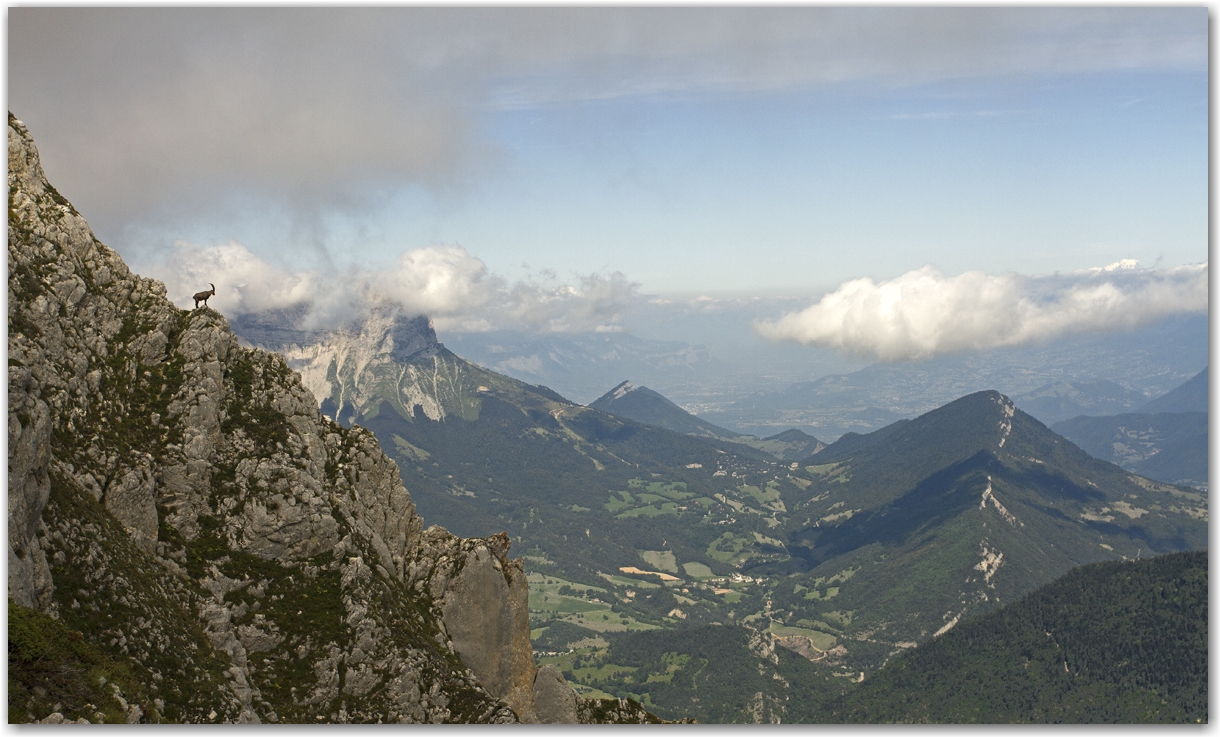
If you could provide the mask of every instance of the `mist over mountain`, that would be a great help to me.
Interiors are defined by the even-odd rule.
[[[902,418],[910,418],[972,391],[994,388],[1014,398],[1019,405],[1048,422],[1094,408],[1129,409],[1143,402],[1141,398],[1160,396],[1196,374],[1207,361],[1207,317],[1187,315],[1169,318],[1154,326],[1123,333],[1076,336],[1038,345],[1007,348],[901,363],[877,363],[851,373],[831,375],[708,405],[697,412],[702,419],[739,432],[762,435],[787,427],[797,427],[820,438],[832,439],[846,432],[868,432]],[[687,406],[679,394],[669,393],[679,403]]]
[[[1183,384],[1137,408],[1137,412],[1146,414],[1169,413],[1209,412],[1208,367],[1204,369]]]
[[[727,367],[705,347],[678,340],[648,340],[622,332],[598,333],[549,334],[495,331],[486,333],[450,333],[446,341],[456,352],[479,365],[529,383],[544,385],[579,403],[591,402],[627,375],[648,382],[658,381],[667,386],[695,385],[714,380],[728,371]]]
[[[8,9],[9,91],[29,125],[8,114],[8,719],[10,723],[402,724],[1207,723],[1209,479],[1210,13],[1205,7],[586,7],[38,7]]]

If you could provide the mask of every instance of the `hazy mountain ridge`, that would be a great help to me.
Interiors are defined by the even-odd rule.
[[[1118,410],[1132,411],[1148,398],[1164,394],[1195,374],[1196,367],[1207,361],[1207,316],[1181,316],[1123,334],[1077,335],[1042,344],[944,356],[900,364],[875,364],[851,373],[826,375],[815,380],[794,383],[781,390],[758,392],[699,410],[701,418],[734,431],[764,436],[786,427],[796,427],[820,438],[832,439],[848,432],[869,432],[901,419],[909,419],[977,390],[995,389],[1013,398],[1019,406],[1048,424],[1078,414]],[[1054,412],[1069,413],[1044,415],[1038,405],[1039,395],[1057,393],[1064,398],[1061,408],[1046,404]]]
[[[648,340],[626,333],[563,334],[539,335],[502,331],[489,334],[458,333],[448,338],[455,351],[470,361],[527,383],[545,385],[578,402],[590,401],[623,376],[630,375],[650,381],[663,378],[667,381],[699,382],[726,370],[705,347],[680,341]]]
[[[744,435],[719,427],[697,417],[678,406],[662,395],[644,386],[635,387],[630,381],[625,381],[587,406],[645,424],[699,437],[708,437],[737,443],[766,452],[782,460],[799,460],[821,449],[825,444],[799,430],[791,429],[763,439],[750,435]]]
[[[1140,407],[1140,411],[1107,416],[1078,416],[1056,423],[1052,429],[1067,437],[1094,456],[1117,464],[1134,473],[1165,482],[1186,484],[1205,489],[1208,484],[1208,402],[1207,368],[1182,385]]]
[[[508,560],[506,536],[461,540],[438,527],[424,528],[396,468],[367,430],[343,428],[320,416],[315,398],[278,355],[240,347],[224,318],[207,308],[184,312],[167,301],[163,284],[134,275],[46,180],[27,129],[9,114],[9,471],[10,721],[308,721],[501,722],[589,718],[636,721],[650,717],[632,703],[594,704],[564,697],[555,671],[537,671],[529,648],[526,579],[521,559]]]
[[[1148,399],[1143,393],[1132,390],[1105,379],[1054,382],[1014,397],[1014,401],[1025,411],[1049,426],[1059,421],[1084,414],[1113,414],[1130,410]]]
[[[1208,368],[1204,367],[1200,372],[1179,386],[1137,408],[1135,412],[1143,414],[1170,413],[1209,412]]]

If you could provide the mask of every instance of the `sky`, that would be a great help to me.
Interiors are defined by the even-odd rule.
[[[617,329],[625,310],[664,300],[798,296],[807,303],[754,324],[764,338],[821,346],[882,360],[906,360],[1087,330],[1123,329],[1169,313],[1206,311],[1208,240],[1207,8],[307,8],[9,8],[8,106],[31,129],[50,180],[136,269],[164,279],[178,303],[213,282],[220,308],[246,312],[311,300],[316,324],[335,324],[379,299],[432,315],[449,331],[521,327],[558,332]],[[953,316],[964,309],[980,313],[968,326]]]

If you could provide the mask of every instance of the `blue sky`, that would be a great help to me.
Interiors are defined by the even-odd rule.
[[[540,329],[611,329],[624,305],[644,297],[824,295],[862,278],[877,284],[858,295],[905,294],[877,319],[908,316],[952,290],[996,282],[953,279],[970,271],[1027,280],[1135,259],[1161,287],[1178,278],[1151,273],[1208,260],[1207,8],[629,8],[126,9],[12,8],[9,16],[10,108],[30,126],[52,181],[135,267],[165,279],[173,296],[197,290],[190,280],[222,283],[217,304],[253,311],[312,294],[318,302],[366,299],[337,295],[339,275],[467,329],[486,329],[510,313]],[[1023,280],[1006,305],[1021,305],[1031,287]],[[1159,310],[1199,309],[1196,295]]]
[[[615,99],[487,113],[484,123],[509,159],[462,202],[446,207],[411,197],[399,224],[414,242],[460,242],[498,271],[509,272],[523,262],[563,271],[622,270],[649,292],[788,291],[825,288],[854,276],[891,277],[930,262],[949,272],[977,269],[1037,274],[1099,266],[1124,258],[1177,265],[1207,259],[1207,84],[1203,74],[1094,73],[1085,75],[977,80],[888,89],[859,84],[773,94],[739,94]]]

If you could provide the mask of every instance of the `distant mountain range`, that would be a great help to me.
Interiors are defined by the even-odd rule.
[[[678,341],[647,340],[625,333],[559,334],[540,335],[506,331],[492,333],[458,333],[446,338],[447,343],[458,353],[476,364],[532,384],[546,385],[566,397],[584,403],[598,396],[624,376],[634,376],[650,382],[661,380],[667,383],[699,384],[728,371],[705,347]]]
[[[1208,401],[1207,368],[1177,388],[1142,405],[1137,411],[1107,416],[1078,416],[1056,423],[1052,428],[1096,457],[1113,462],[1132,472],[1157,480],[1206,488],[1208,481]]]
[[[1049,426],[1062,420],[1084,414],[1099,415],[1129,411],[1147,401],[1147,397],[1143,394],[1106,379],[1081,380],[1053,382],[1014,397],[1014,401],[1019,407]]]
[[[851,373],[828,375],[776,389],[742,392],[734,399],[699,406],[699,418],[737,432],[766,436],[782,429],[796,427],[825,441],[849,432],[867,433],[898,420],[912,418],[967,394],[993,388],[1013,398],[1016,405],[1047,424],[1082,414],[1105,414],[1136,411],[1143,403],[1172,389],[1191,376],[1207,359],[1207,316],[1181,316],[1125,334],[1077,336],[1042,344],[936,357],[925,361],[872,365]],[[667,392],[679,405],[693,406],[693,399]]]
[[[1143,414],[1209,412],[1208,368],[1204,369],[1183,384],[1137,408],[1136,411]]]

